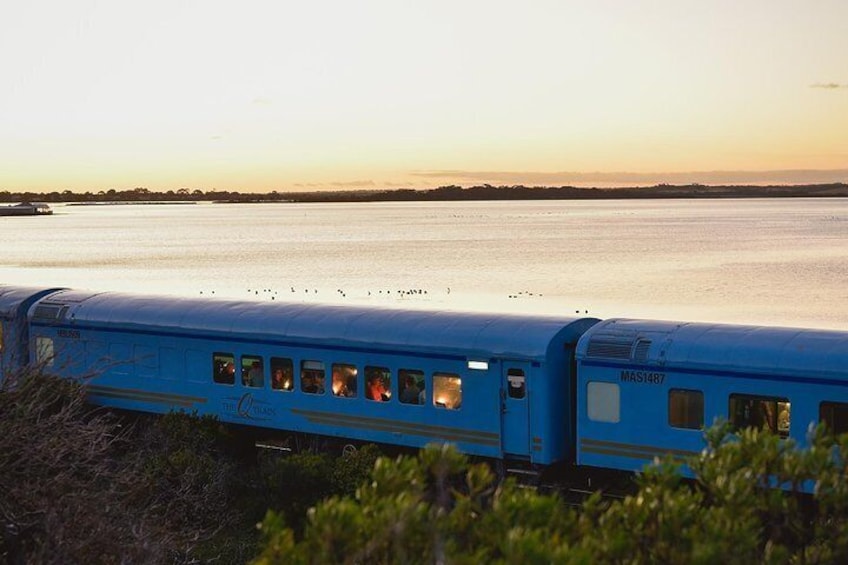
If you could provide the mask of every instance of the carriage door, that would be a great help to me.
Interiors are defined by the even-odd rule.
[[[504,361],[503,366],[502,387],[501,391],[502,413],[502,446],[504,453],[508,454],[530,456],[530,436],[528,387],[529,363]]]

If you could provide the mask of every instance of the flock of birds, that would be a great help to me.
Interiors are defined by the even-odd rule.
[[[284,300],[286,296],[296,299],[303,296],[314,297],[319,294],[319,288],[298,288],[290,286],[289,292],[282,292],[270,288],[254,289],[247,288],[247,293],[253,297],[261,297],[273,301],[279,298]],[[367,295],[360,295],[359,298],[365,298],[369,299],[380,298],[403,299],[410,298],[428,298],[432,295],[429,290],[417,288],[389,290],[391,289],[367,290]],[[543,294],[524,290],[507,295],[507,299],[523,299],[542,298]],[[341,288],[336,288],[335,295],[339,298],[348,298],[348,292]],[[215,290],[207,291],[200,290],[200,295],[216,295]],[[577,309],[575,314],[589,314],[589,309],[583,310]],[[444,294],[449,296],[451,288],[447,287]]]

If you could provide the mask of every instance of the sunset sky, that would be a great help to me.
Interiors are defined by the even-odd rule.
[[[848,0],[544,0],[502,1],[424,0],[295,1],[211,0],[3,0],[0,8],[0,190],[78,191],[134,188],[269,191],[357,188],[433,187],[448,184],[609,185],[690,182],[848,182]]]

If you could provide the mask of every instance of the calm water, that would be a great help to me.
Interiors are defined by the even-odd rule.
[[[247,204],[55,206],[53,217],[0,218],[0,283],[245,298],[384,305],[398,307],[591,314],[600,317],[622,316],[752,323],[848,329],[848,199],[765,199],[723,201],[713,200],[554,202],[385,203],[373,204]]]

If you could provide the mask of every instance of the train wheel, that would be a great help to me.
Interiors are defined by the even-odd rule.
[[[348,443],[342,447],[341,453],[343,457],[348,457],[353,455],[357,452],[357,448],[355,445]]]

